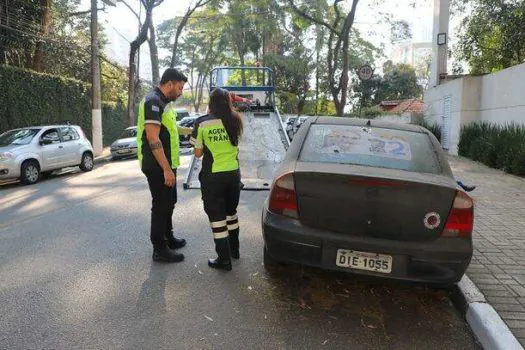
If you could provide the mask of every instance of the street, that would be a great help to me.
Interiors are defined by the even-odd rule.
[[[268,191],[243,191],[238,212],[241,228],[241,259],[234,262],[233,272],[214,271],[207,266],[207,259],[215,256],[213,241],[198,190],[182,190],[182,184],[190,156],[183,156],[177,178],[179,201],[173,218],[176,235],[187,239],[188,246],[180,250],[187,258],[180,264],[152,263],[149,238],[150,196],[146,181],[134,160],[99,163],[92,172],[69,171],[27,187],[12,184],[0,186],[0,349],[369,349],[480,349],[463,317],[451,302],[448,291],[412,285],[373,280],[293,266],[284,266],[269,274],[262,265],[263,242],[260,225],[261,209]]]

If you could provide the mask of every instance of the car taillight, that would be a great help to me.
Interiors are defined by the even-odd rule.
[[[471,236],[473,228],[473,217],[474,207],[473,200],[465,193],[461,191],[457,191],[454,202],[443,231],[441,235],[443,237],[457,237],[466,238]]]
[[[276,214],[287,216],[294,218],[298,218],[298,210],[294,178],[292,173],[287,173],[276,179],[272,188],[269,201],[269,210]]]

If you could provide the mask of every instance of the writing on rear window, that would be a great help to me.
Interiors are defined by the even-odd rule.
[[[300,161],[349,164],[396,169],[418,172],[431,173],[439,173],[441,170],[428,135],[416,132],[381,128],[373,128],[345,125],[339,125],[313,124],[310,129],[305,139],[299,159]]]
[[[374,130],[358,128],[352,129],[346,127],[338,129],[334,128],[328,129],[326,128],[315,131],[322,140],[323,144],[320,150],[321,153],[343,153],[379,156],[407,160],[411,160],[411,150],[409,142],[403,137],[385,134],[381,129]]]

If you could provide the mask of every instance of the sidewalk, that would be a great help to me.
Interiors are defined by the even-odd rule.
[[[473,237],[474,243],[474,256],[468,269],[467,274],[485,296],[487,300],[495,309],[521,344],[525,346],[525,179],[510,175],[464,158],[456,157],[448,157],[456,179],[478,187],[471,194],[475,201],[475,221]]]
[[[101,155],[95,157],[94,162],[96,164],[98,164],[105,161],[109,161],[111,158],[111,154],[110,147],[104,147]]]

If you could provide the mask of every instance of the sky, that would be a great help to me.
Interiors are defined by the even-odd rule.
[[[361,0],[358,6],[354,26],[361,31],[363,37],[377,46],[385,44],[385,55],[389,58],[391,53],[390,36],[390,25],[381,22],[379,12],[392,14],[394,20],[405,20],[411,25],[413,42],[430,42],[432,38],[433,0],[419,0],[416,8],[411,7],[408,0]],[[99,13],[99,21],[105,28],[109,43],[106,49],[106,55],[124,65],[128,65],[129,43],[136,37],[138,30],[138,23],[136,18],[127,7],[118,3],[116,7],[108,7],[106,13]],[[166,0],[153,11],[153,18],[156,26],[163,21],[183,14],[192,0]],[[146,43],[141,48],[140,76],[144,79],[151,79],[151,64],[149,58],[149,49]],[[138,12],[139,0],[126,0]],[[80,9],[89,8],[91,0],[82,0]],[[454,38],[455,24],[451,23],[450,37]],[[158,52],[161,57],[168,53]],[[348,0],[346,5],[350,5],[350,1]],[[381,5],[375,5],[378,1]]]

